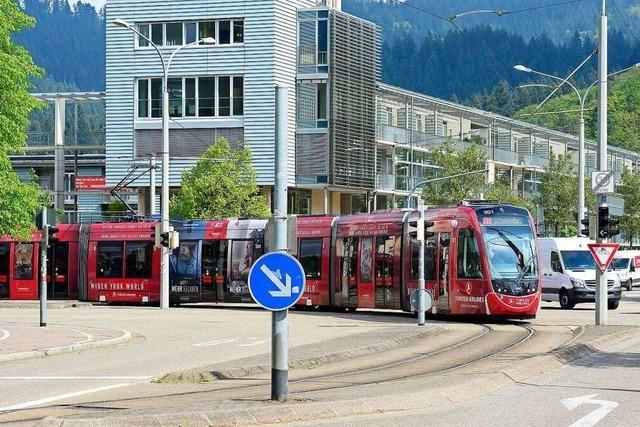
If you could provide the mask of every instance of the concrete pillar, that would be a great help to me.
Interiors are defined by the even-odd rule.
[[[64,188],[65,166],[64,140],[65,138],[65,108],[66,102],[64,98],[56,97],[54,108],[55,121],[54,132],[54,152],[55,156],[54,165],[54,208],[57,210],[64,210]]]

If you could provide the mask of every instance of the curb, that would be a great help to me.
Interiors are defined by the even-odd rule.
[[[0,355],[0,363],[21,360],[37,358],[42,358],[50,356],[63,354],[92,349],[117,345],[126,342],[132,338],[131,332],[127,330],[122,330],[122,335],[118,337],[108,339],[99,341],[95,341],[83,343],[79,343],[39,350],[15,353],[5,354]]]
[[[405,346],[429,336],[437,335],[447,331],[447,327],[443,325],[435,325],[427,331],[423,331],[410,335],[348,350],[307,358],[302,358],[289,361],[289,369],[314,369],[326,365],[392,350],[400,346]],[[219,380],[238,379],[250,376],[271,373],[271,364],[256,365],[218,370],[199,369],[175,372],[156,377],[152,382],[159,383],[204,383]]]
[[[88,302],[74,301],[69,301],[65,302],[61,301],[47,301],[47,309],[63,309],[80,308],[93,307],[93,304]],[[19,301],[9,302],[5,301],[0,303],[0,309],[38,309],[40,305],[39,301]]]
[[[102,419],[69,419],[50,417],[45,418],[35,425],[63,427],[67,425],[82,426],[142,425],[238,426],[243,425],[256,425],[337,419],[346,417],[421,409],[442,405],[442,401],[458,404],[488,394],[495,393],[518,382],[542,373],[547,372],[640,335],[640,328],[635,328],[592,339],[586,343],[572,344],[543,355],[533,356],[511,366],[462,383],[441,387],[428,393],[388,396],[363,399],[293,404],[269,403],[244,409],[174,413],[146,416],[117,417]]]

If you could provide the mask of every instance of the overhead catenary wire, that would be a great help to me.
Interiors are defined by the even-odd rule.
[[[631,35],[638,46],[639,48],[640,46],[640,40],[639,38],[632,29],[628,21],[618,6],[616,1],[615,0],[611,0],[611,1],[623,24]]]

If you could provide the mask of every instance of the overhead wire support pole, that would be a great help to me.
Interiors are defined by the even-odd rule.
[[[42,216],[41,238],[40,245],[41,264],[40,265],[40,327],[47,327],[47,260],[48,238],[48,231],[47,207],[46,203],[43,207]]]
[[[608,171],[607,145],[608,131],[608,113],[607,109],[608,89],[608,21],[606,13],[606,0],[602,0],[602,6],[599,24],[599,59],[598,72],[599,94],[598,123],[598,171]],[[596,270],[596,293],[595,298],[596,302],[595,325],[606,325],[608,322],[608,308],[607,304],[608,296],[606,275],[598,267]],[[597,243],[601,243],[606,242],[606,238],[601,237],[598,221],[596,221],[596,239]],[[603,201],[601,196],[598,197],[598,206],[602,205]]]

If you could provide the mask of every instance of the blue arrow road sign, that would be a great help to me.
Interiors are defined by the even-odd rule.
[[[248,281],[250,293],[256,303],[268,310],[277,311],[288,309],[298,301],[304,292],[306,277],[303,268],[297,259],[284,252],[274,252],[264,255],[256,261],[250,271]]]

